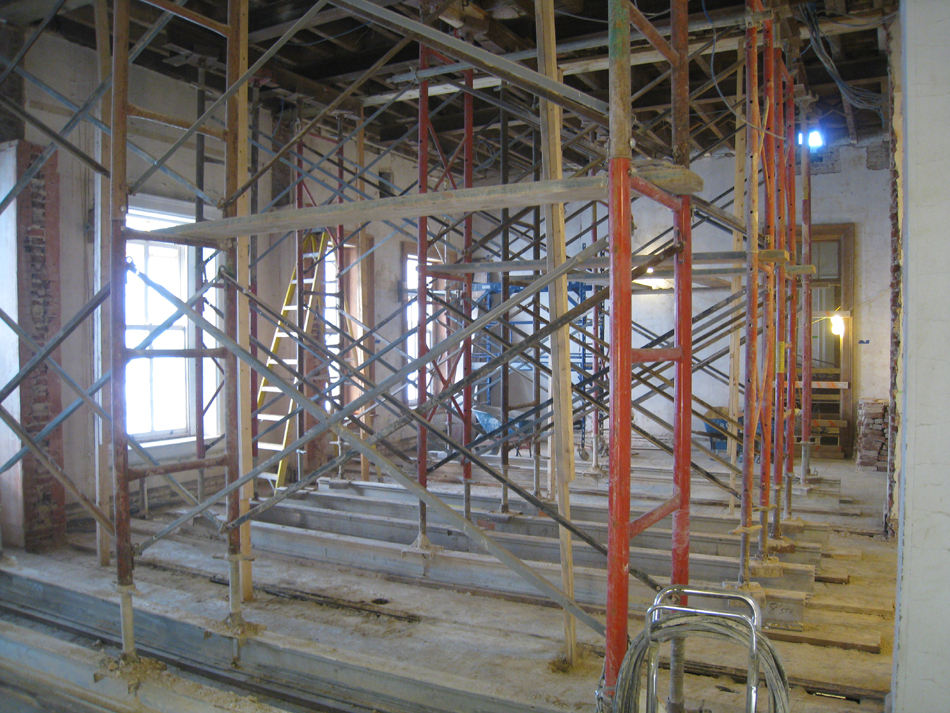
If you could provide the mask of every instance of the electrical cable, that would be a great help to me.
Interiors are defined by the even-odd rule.
[[[883,107],[886,103],[887,99],[884,94],[851,85],[842,78],[833,60],[825,46],[825,41],[830,42],[821,29],[815,3],[811,2],[800,6],[800,17],[809,29],[810,35],[810,46],[838,87],[845,100],[857,109],[863,109],[876,112],[883,119]]]
[[[310,47],[318,45],[328,41],[335,40],[364,28],[368,27],[370,23],[365,22],[355,27],[344,31],[336,35],[325,37],[312,42],[295,42],[291,44],[296,47]]]
[[[702,6],[703,12],[707,20],[712,26],[712,44],[710,62],[710,71],[712,80],[717,92],[729,111],[742,123],[751,125],[756,131],[762,134],[768,134],[781,141],[785,141],[786,137],[777,134],[769,131],[748,121],[748,118],[738,114],[724,95],[719,84],[715,67],[716,46],[718,37],[715,27],[707,10],[705,0],[702,0]]]
[[[751,631],[747,623],[738,620],[709,614],[689,613],[679,613],[670,615],[652,624],[652,641],[645,628],[630,645],[619,669],[614,698],[613,713],[640,713],[641,676],[643,665],[652,647],[662,642],[692,634],[714,638],[727,638],[751,649]],[[764,673],[769,692],[771,713],[790,713],[787,676],[783,665],[772,644],[766,637],[759,634],[755,637],[760,668]]]

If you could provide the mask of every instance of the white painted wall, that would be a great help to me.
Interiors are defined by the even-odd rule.
[[[855,408],[860,398],[887,399],[889,389],[889,343],[890,325],[889,314],[890,262],[890,172],[886,169],[872,170],[867,167],[867,147],[836,147],[840,172],[814,175],[812,179],[812,202],[813,224],[853,223],[855,227],[854,248],[854,297],[853,324]]]
[[[92,238],[93,172],[66,152],[58,152],[61,187],[60,206],[63,322],[92,296],[94,259]],[[46,32],[27,56],[26,69],[76,104],[82,104],[98,85],[96,54]],[[415,240],[416,228],[401,223],[409,237],[380,222],[367,228],[381,246],[375,251],[376,277],[376,316],[379,321],[399,308],[403,241]],[[133,67],[130,80],[130,101],[145,108],[190,121],[196,119],[196,88],[139,67]],[[65,422],[64,443],[68,459],[67,471],[85,493],[94,494],[93,414],[84,408]],[[261,261],[258,269],[260,298],[279,309],[293,268],[293,242],[291,238]],[[93,332],[91,319],[70,338],[63,349],[65,369],[85,387],[93,382]],[[130,123],[130,139],[157,158],[181,135],[179,130],[134,118]],[[26,108],[57,130],[72,112],[36,85],[26,82]],[[416,179],[416,167],[406,159],[392,154],[381,159],[371,170],[392,172],[396,186],[409,187]],[[140,193],[179,200],[193,200],[190,191],[159,172],[144,185]],[[195,141],[192,137],[167,164],[193,182],[194,178]],[[83,122],[68,137],[90,156],[95,156],[96,129]],[[223,195],[223,171],[220,165],[206,164],[206,190],[214,199]],[[384,340],[397,340],[403,333],[403,322],[396,318],[380,332]],[[146,169],[146,164],[130,152],[129,167],[130,184]],[[222,142],[208,138],[205,149],[210,159],[224,159]],[[332,195],[329,188],[308,183],[316,203],[322,203]],[[321,180],[335,186],[336,164],[331,160],[323,165],[331,174],[317,174]],[[265,177],[261,183],[260,207],[266,206],[270,195],[270,177]],[[307,142],[320,153],[331,150],[334,144],[314,137]],[[259,252],[264,252],[280,235],[259,236]],[[26,139],[45,145],[44,136],[28,127]],[[262,112],[262,133],[272,132],[272,119]],[[260,336],[266,343],[272,329],[261,319]],[[356,160],[355,142],[347,144],[347,158]],[[380,152],[368,146],[367,161],[373,161]],[[72,393],[63,388],[64,406],[72,400]],[[401,356],[389,360],[395,366],[403,366]],[[384,378],[389,372],[379,367],[377,377]],[[270,141],[264,137],[261,142],[270,147]],[[262,163],[269,155],[261,151]],[[377,190],[367,187],[373,198]]]
[[[886,398],[888,393],[889,343],[890,220],[889,173],[886,169],[872,170],[867,167],[867,146],[835,148],[839,157],[837,172],[813,176],[813,223],[853,223],[855,227],[855,311],[853,323],[856,330],[854,372],[855,403],[861,398]],[[673,301],[672,294],[634,296],[633,319],[661,334],[671,328]],[[705,184],[701,197],[711,200],[733,185],[734,157],[719,155],[694,162],[693,170],[703,177]],[[643,245],[671,225],[669,211],[647,201],[636,201],[632,212],[636,225],[634,244]],[[694,229],[694,250],[698,252],[732,250],[732,234],[704,225]],[[694,393],[716,406],[727,405],[728,388],[710,375],[697,372],[694,376]],[[728,296],[727,289],[707,290],[697,289],[694,293],[694,315]],[[672,403],[655,397],[646,402],[660,417],[669,422],[673,416]],[[652,432],[660,433],[646,416],[636,415],[636,422]],[[728,340],[722,340],[700,354],[708,355],[727,345]],[[724,357],[713,365],[728,373],[728,362]],[[645,338],[635,336],[634,345],[645,344]],[[801,181],[797,179],[796,185],[800,202]]]
[[[946,117],[950,114],[950,87],[946,80],[946,69],[950,62],[950,45],[946,40],[950,27],[950,5],[942,0],[918,0],[901,4],[904,54],[905,136],[904,185],[905,208],[904,241],[904,386],[900,540],[893,687],[893,710],[898,713],[946,710],[950,662],[950,619],[945,615],[950,607],[950,494],[947,477],[950,455],[945,445],[950,424],[950,361],[946,347],[950,342],[950,321],[947,316],[947,296],[950,292],[950,253],[947,249],[950,211],[946,198],[950,159]]]

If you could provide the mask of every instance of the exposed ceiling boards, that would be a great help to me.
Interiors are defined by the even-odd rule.
[[[304,116],[318,111],[402,38],[405,31],[330,4],[278,52],[262,73],[262,107],[285,114],[299,105]],[[737,51],[745,25],[744,4],[728,0],[690,2],[690,45],[695,54],[690,73],[691,119],[696,149],[731,149],[736,120],[730,108],[735,103]],[[894,10],[879,0],[829,0],[817,3],[821,29],[841,78],[857,87],[887,94],[887,59],[881,43],[881,21]],[[449,6],[436,26],[457,33],[462,39],[492,54],[518,62],[531,71],[535,66],[533,6],[530,0],[485,0]],[[606,1],[575,0],[555,4],[559,64],[566,85],[590,96],[593,105],[606,100]],[[807,88],[819,98],[815,109],[827,142],[862,140],[878,134],[885,128],[877,112],[852,107],[810,47],[810,35],[800,17],[800,0],[793,0],[778,10],[786,37],[799,35]],[[385,109],[369,131],[372,140],[385,142],[415,121],[418,48],[413,41],[363,84],[342,107],[352,117],[362,105],[368,111],[402,91],[399,100]],[[206,83],[214,89],[223,88],[224,40],[214,32],[174,18],[138,62],[145,67],[196,83],[199,65],[206,68]],[[644,130],[641,144],[669,144],[669,80],[662,56],[634,31],[632,53],[635,119]],[[312,6],[309,0],[265,0],[250,3],[251,55],[268,47]],[[69,2],[50,27],[72,41],[94,48],[94,23],[92,2]],[[496,122],[500,80],[475,72],[475,107],[482,126]],[[436,61],[430,95],[434,104],[458,91],[463,64],[450,64],[456,71],[442,70]],[[0,9],[0,18],[16,23],[36,22],[53,2],[13,2]],[[662,32],[669,26],[668,3],[657,0],[641,0],[639,7]],[[138,1],[132,5],[133,41],[161,11]],[[372,4],[416,21],[419,15],[418,2],[372,0]],[[226,3],[189,0],[188,8],[223,23]],[[511,87],[505,99],[510,106],[531,109],[532,97]],[[579,127],[592,119],[568,114],[564,121]],[[459,129],[449,120],[435,126],[449,134]],[[568,155],[567,160],[582,165],[583,157]],[[497,137],[497,127],[488,127],[486,137]],[[461,111],[449,107],[445,118]],[[462,105],[458,96],[451,107]]]

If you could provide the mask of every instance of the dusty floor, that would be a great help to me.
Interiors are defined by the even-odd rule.
[[[396,616],[380,615],[260,593],[246,608],[247,619],[272,633],[369,658],[455,680],[460,688],[485,692],[552,710],[594,710],[593,694],[603,666],[603,640],[578,626],[583,655],[579,664],[570,672],[560,672],[555,664],[561,647],[563,617],[558,609],[390,581],[376,575],[269,555],[259,555],[253,566],[256,585],[275,585],[324,595],[344,602],[369,603]],[[842,478],[842,489],[862,515],[833,519],[835,528],[821,571],[850,575],[849,585],[819,583],[806,609],[807,629],[835,639],[861,641],[880,635],[880,654],[799,643],[776,642],[792,682],[829,683],[866,700],[860,702],[811,694],[794,685],[792,710],[797,713],[835,711],[881,711],[890,680],[896,557],[896,543],[863,534],[880,526],[884,482],[881,473],[856,471],[850,463],[826,461],[815,463],[818,473]],[[176,537],[158,543],[137,561],[138,606],[155,606],[220,623],[227,615],[227,588],[209,578],[228,574],[222,543],[199,537]],[[40,558],[17,553],[22,571],[56,578],[105,597],[114,597],[112,572],[96,568],[91,535],[72,535],[70,548]],[[742,710],[743,686],[728,676],[688,676],[687,691],[692,707],[717,712]],[[744,667],[742,651],[714,640],[690,639],[688,657],[719,673]],[[156,521],[137,523],[138,536],[155,529],[162,516],[156,513]],[[661,459],[644,454],[644,464],[660,463]],[[631,633],[637,633],[642,623],[631,618]]]

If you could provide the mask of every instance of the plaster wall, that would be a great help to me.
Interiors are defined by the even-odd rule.
[[[68,153],[59,150],[61,251],[61,285],[64,322],[95,293],[94,209],[95,205],[94,172]],[[36,78],[77,105],[82,105],[99,84],[95,52],[72,44],[50,33],[44,33],[26,58],[24,68]],[[139,106],[190,121],[196,117],[196,88],[133,65],[130,80],[130,100]],[[84,406],[64,423],[63,432],[68,474],[87,495],[94,496],[95,472],[93,414]],[[87,319],[64,344],[62,365],[81,385],[88,387],[94,380],[95,338],[92,319]],[[64,125],[73,111],[36,83],[26,80],[26,109],[57,130]],[[179,130],[133,118],[129,128],[130,139],[154,157],[161,156],[180,134]],[[190,191],[160,172],[141,187],[141,196],[192,202],[194,198]],[[194,179],[195,142],[192,138],[169,162],[168,166],[193,183]],[[88,155],[95,157],[98,130],[88,122],[81,122],[67,137]],[[220,164],[206,164],[206,185],[212,197],[220,197],[223,191],[223,172]],[[129,182],[136,180],[146,168],[145,162],[130,152]],[[223,142],[208,138],[206,148],[208,159],[223,160]],[[49,142],[41,133],[27,125],[26,139],[45,146]],[[158,458],[182,455],[180,446],[156,448]],[[280,266],[264,262],[262,269],[279,275]],[[262,200],[266,201],[270,191],[268,178],[261,185]],[[76,396],[64,386],[64,406]],[[261,251],[267,248],[272,236],[261,236]],[[261,128],[270,132],[270,118],[264,115]],[[101,107],[96,105],[91,113],[101,117]],[[149,485],[159,484],[160,479],[149,479]],[[109,458],[107,442],[104,448],[106,462]]]
[[[921,0],[901,4],[904,56],[904,202],[904,404],[902,413],[903,451],[898,586],[893,685],[893,710],[898,713],[945,709],[946,683],[950,676],[950,621],[944,614],[950,606],[950,592],[946,586],[950,576],[950,530],[947,526],[950,497],[946,476],[950,463],[950,454],[945,446],[950,420],[946,405],[950,399],[947,346],[950,341],[950,323],[946,311],[946,296],[950,291],[950,255],[947,250],[947,233],[950,215],[945,196],[950,157],[945,118],[950,112],[950,86],[946,83],[945,69],[950,63],[950,45],[945,41],[950,27],[950,5],[940,0]]]
[[[886,164],[869,163],[868,152],[878,150],[881,142],[877,141],[868,146],[843,146],[832,148],[835,164],[834,171],[813,176],[813,223],[853,223],[855,228],[854,273],[854,389],[855,405],[860,398],[887,399],[889,379],[889,307],[890,263],[889,172]],[[673,295],[663,289],[634,296],[633,319],[654,333],[664,333],[673,326]],[[703,198],[711,201],[733,186],[735,161],[732,155],[717,155],[696,161],[691,168],[704,178]],[[636,201],[632,209],[636,226],[634,244],[642,247],[668,229],[671,223],[668,211],[647,201]],[[732,250],[732,234],[705,224],[693,229],[694,252]],[[728,388],[721,380],[701,371],[694,374],[694,394],[717,407],[728,404]],[[728,297],[729,288],[697,285],[694,290],[694,315]],[[673,413],[671,403],[661,398],[653,397],[643,403],[659,417],[670,423]],[[729,340],[724,338],[696,354],[707,356],[727,346]],[[647,416],[635,415],[636,422],[651,432],[661,433]],[[723,357],[712,364],[722,372],[728,373],[728,359]],[[647,343],[647,337],[634,335],[634,346]],[[801,181],[795,181],[800,206]],[[634,398],[647,393],[641,389],[634,392]],[[731,204],[725,210],[734,211]]]

